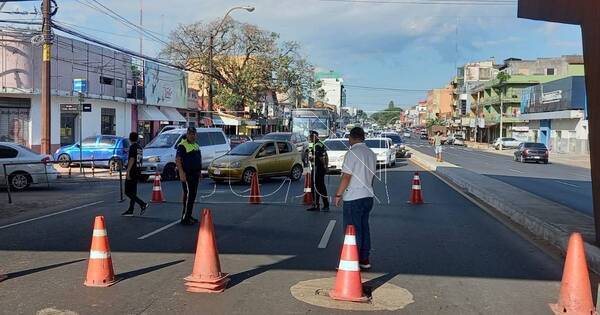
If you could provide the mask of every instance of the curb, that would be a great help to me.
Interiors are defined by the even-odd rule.
[[[412,154],[411,158],[419,165],[427,170],[435,173],[470,195],[475,197],[485,204],[502,214],[534,235],[548,242],[559,249],[564,255],[567,250],[568,238],[572,232],[579,231],[590,238],[590,231],[593,236],[593,219],[567,207],[545,199],[495,179],[487,177],[446,162],[437,163],[434,158],[410,148]],[[457,174],[457,170],[471,176],[481,176],[489,183],[512,190],[518,190],[521,197],[514,200],[526,200],[533,199],[547,205],[547,211],[559,214],[568,214],[574,224],[558,226],[547,221],[524,210],[529,206],[502,199],[496,198],[495,195],[484,189],[480,183],[469,181]],[[585,249],[589,268],[600,275],[600,248],[585,241]]]

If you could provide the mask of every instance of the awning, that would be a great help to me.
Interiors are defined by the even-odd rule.
[[[177,110],[178,109],[167,107],[163,107],[159,110],[168,118],[164,120],[175,122],[185,122],[187,121],[185,117],[180,114]]]
[[[138,106],[138,120],[143,121],[166,121],[170,120],[157,108],[159,107],[151,106]]]
[[[240,120],[233,117],[217,114],[213,114],[212,120],[214,125],[236,126],[241,126],[241,122]]]

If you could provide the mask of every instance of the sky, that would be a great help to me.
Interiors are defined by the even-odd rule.
[[[143,27],[165,36],[178,25],[201,21],[205,22],[220,19],[231,6],[252,5],[257,9],[253,12],[236,11],[231,15],[237,20],[254,24],[264,29],[280,33],[282,40],[296,41],[302,45],[302,52],[309,61],[320,69],[340,72],[347,87],[347,104],[371,112],[386,108],[391,99],[395,104],[406,108],[426,98],[426,90],[445,86],[456,73],[456,67],[469,62],[494,58],[498,62],[510,57],[526,59],[582,53],[580,28],[576,26],[520,19],[516,18],[517,2],[506,5],[494,5],[410,4],[396,3],[403,0],[381,1],[387,3],[347,2],[316,0],[168,0],[143,0]],[[139,23],[140,0],[56,0],[59,7],[55,19],[79,31],[135,51],[139,50],[139,35],[134,31],[86,5],[93,1],[98,1],[134,23]],[[146,37],[144,41],[144,55],[156,56],[164,44]],[[32,11],[37,2],[9,4],[2,10],[20,9]],[[419,91],[396,91],[365,89],[359,86],[417,90]],[[4,18],[16,18],[4,14],[0,14]]]

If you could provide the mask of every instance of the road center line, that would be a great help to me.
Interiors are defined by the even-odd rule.
[[[508,169],[508,170],[519,173],[524,173],[524,172],[517,170],[509,168]]]
[[[179,219],[162,227],[154,231],[139,237],[138,240],[142,240],[159,233],[179,223],[180,221]]]
[[[101,203],[105,202],[103,201],[98,201],[86,204],[72,208],[52,213],[38,217],[6,225],[2,226],[0,226],[0,229],[3,229],[15,226],[34,221],[46,218],[65,213],[91,206]]]
[[[579,186],[569,183],[557,180],[554,180],[557,182],[564,185],[576,188],[579,188]]]
[[[324,232],[324,233],[318,245],[318,248],[323,249],[327,247],[328,243],[336,223],[336,220],[330,220],[330,221]]]

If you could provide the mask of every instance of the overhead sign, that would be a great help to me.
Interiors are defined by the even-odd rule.
[[[81,104],[82,106],[82,112],[91,112],[92,110],[92,104],[86,103]]]
[[[88,84],[87,80],[83,79],[73,79],[73,90],[74,92],[83,93],[87,93],[88,91]]]
[[[148,61],[144,61],[144,87],[146,104],[160,106],[166,106],[170,107],[183,108],[187,107],[187,75],[184,71],[162,65]]]

